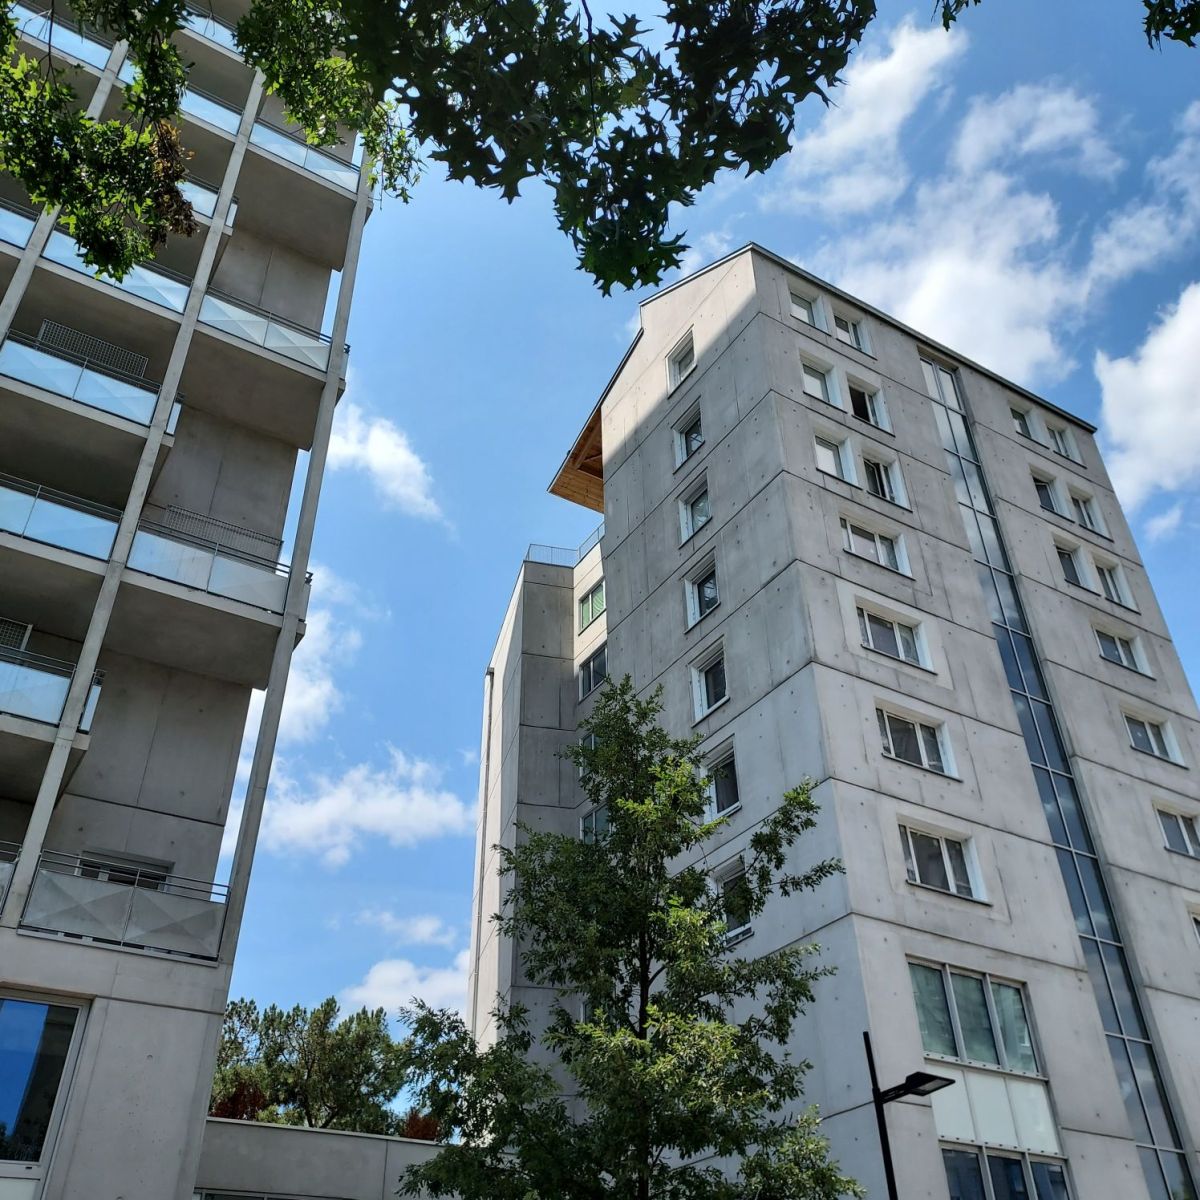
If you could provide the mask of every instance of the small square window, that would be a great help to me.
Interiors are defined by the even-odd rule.
[[[861,323],[856,320],[835,314],[835,333],[838,340],[860,350],[866,349]]]
[[[700,412],[695,412],[680,425],[675,431],[676,465],[680,465],[698,451],[705,443],[701,417]]]
[[[692,668],[692,672],[695,716],[697,720],[708,714],[728,697],[725,660],[723,650],[719,650],[714,654],[709,656]]]
[[[918,665],[923,665],[923,658],[918,627],[884,617],[858,606],[857,613],[863,645],[880,653]]]
[[[908,568],[900,540],[862,527],[843,518],[841,522],[844,547],[848,552],[860,557],[869,559],[893,570],[908,574]]]
[[[1162,759],[1173,761],[1166,725],[1160,723],[1136,717],[1126,714],[1125,721],[1132,746],[1137,750]]]
[[[680,501],[681,540],[686,541],[706,525],[711,519],[710,495],[706,483],[697,490],[692,492],[686,499]]]
[[[720,884],[722,900],[728,937],[734,937],[748,932],[751,926],[752,908],[750,889],[744,864],[739,859],[736,866],[721,876]]]
[[[1084,587],[1079,566],[1078,551],[1061,546],[1056,546],[1057,555],[1066,581],[1076,586]]]
[[[1028,414],[1026,411],[1013,407],[1010,411],[1013,421],[1014,427],[1017,433],[1027,438],[1032,438],[1031,428],[1030,427]]]
[[[1139,656],[1134,641],[1125,637],[1097,629],[1095,632],[1101,656],[1109,661],[1133,670],[1141,671]]]
[[[948,774],[941,727],[927,724],[897,715],[878,707],[876,711],[884,755],[943,774]]]
[[[1037,496],[1042,509],[1055,514],[1061,515],[1055,491],[1054,485],[1052,481],[1034,476],[1033,480]]]
[[[871,392],[858,385],[851,383],[849,389],[852,413],[857,418],[879,428],[887,428],[882,399],[878,393]]]
[[[794,317],[815,328],[819,328],[816,307],[811,299],[800,296],[792,292],[790,296],[791,306],[791,312]]]
[[[1164,810],[1157,810],[1167,848],[1176,852],[1200,859],[1200,825],[1195,818]]]
[[[832,393],[829,377],[827,372],[806,362],[802,363],[803,389],[808,396],[826,403],[832,403]]]
[[[695,624],[719,604],[719,591],[715,564],[711,563],[685,581],[685,592],[689,627]]]
[[[710,775],[710,801],[714,817],[719,817],[727,814],[740,807],[740,796],[735,757],[729,754],[712,767]]]
[[[972,878],[967,841],[929,833],[902,825],[900,829],[908,881],[967,898],[979,898],[979,891]]]
[[[1052,448],[1059,454],[1074,461],[1078,459],[1071,433],[1066,427],[1052,425],[1047,422],[1047,430]]]
[[[1128,607],[1129,604],[1122,574],[1119,567],[1115,565],[1106,565],[1095,562],[1096,572],[1104,597],[1113,602]]]
[[[832,475],[844,480],[848,480],[845,449],[844,443],[836,443],[818,436],[814,440],[817,470]]]
[[[895,463],[874,460],[864,457],[863,462],[865,478],[867,488],[873,495],[893,503],[902,503],[901,497],[902,493],[899,483],[899,470]]]
[[[694,369],[696,361],[693,336],[690,331],[672,352],[668,360],[669,381],[672,388],[678,385]]]
[[[607,677],[607,655],[606,644],[601,647],[582,663],[579,673],[579,696],[581,700],[597,687],[604,682]]]
[[[1076,521],[1091,532],[1104,533],[1094,499],[1083,495],[1071,493],[1071,502]]]
[[[584,629],[605,611],[605,586],[602,579],[585,595],[579,600],[579,607],[580,631]]]

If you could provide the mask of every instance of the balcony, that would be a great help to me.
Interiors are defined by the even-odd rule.
[[[184,196],[191,204],[195,213],[211,220],[214,214],[219,190],[216,186],[190,176],[180,184],[180,189]],[[236,196],[232,200],[225,222],[226,231],[235,223],[238,202]]]
[[[266,310],[228,296],[210,288],[201,303],[198,321],[249,343],[274,352],[323,373],[327,369],[331,340],[329,336],[290,321]]]
[[[183,313],[191,287],[191,279],[162,267],[140,264],[134,267],[120,280],[100,274],[86,264],[76,242],[65,231],[57,230],[51,234],[42,257],[110,287],[119,289],[133,296],[176,313]]]
[[[311,145],[290,132],[261,118],[252,127],[250,138],[251,144],[265,150],[302,169],[352,193],[357,190],[360,169],[356,164],[342,160],[322,149]]]
[[[21,920],[21,928],[126,949],[154,951],[209,961],[217,959],[224,922],[228,889],[224,886],[104,860],[53,851],[42,852]]]
[[[3,905],[21,847],[16,843],[0,841],[0,908]]]
[[[50,14],[20,3],[11,6],[10,15],[16,19],[21,36],[44,46],[51,44],[58,55],[67,59],[85,63],[102,71],[107,66],[112,46],[97,33],[57,13],[51,23]]]
[[[209,12],[189,7],[184,14],[184,25],[191,33],[236,55],[240,55],[236,40],[234,27]]]
[[[0,198],[0,240],[10,246],[22,249],[26,246],[33,229],[40,214],[35,209]]]
[[[0,531],[99,560],[106,560],[111,552],[121,514],[115,510],[15,477],[0,473]]]

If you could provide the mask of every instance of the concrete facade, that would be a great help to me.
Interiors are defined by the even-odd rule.
[[[870,1030],[884,1086],[922,1068],[956,1081],[933,1097],[888,1106],[900,1194],[908,1199],[1173,1200],[1194,1196],[1200,1123],[1200,942],[1200,858],[1165,843],[1171,819],[1198,828],[1200,728],[1196,706],[1089,426],[771,254],[751,246],[645,301],[637,335],[550,490],[603,511],[601,537],[581,553],[534,547],[522,566],[486,676],[472,979],[473,1026],[486,1038],[496,998],[537,1007],[555,1002],[523,981],[515,947],[499,943],[487,919],[501,904],[493,844],[511,844],[516,821],[578,835],[588,812],[572,768],[556,757],[592,704],[578,680],[600,645],[611,677],[630,675],[642,694],[661,684],[669,730],[701,733],[711,763],[734,759],[739,802],[704,857],[717,878],[735,867],[753,829],[784,790],[808,776],[822,808],[821,825],[796,848],[796,864],[836,854],[847,870],[814,894],[774,902],[732,952],[755,955],[814,939],[837,975],[818,984],[818,1003],[798,1027],[794,1051],[812,1061],[807,1100],[820,1104],[835,1153],[873,1198],[886,1195],[861,1035]],[[584,626],[579,602],[604,579],[605,613]],[[706,695],[705,669],[722,658],[725,694]],[[716,604],[697,602],[696,587],[715,568]]]
[[[180,48],[194,65],[182,111],[182,142],[194,152],[189,190],[201,227],[197,237],[170,240],[156,259],[118,283],[93,277],[51,212],[33,212],[15,179],[0,179],[0,997],[0,1194],[1,1200],[187,1200],[196,1186],[212,1072],[291,654],[302,634],[309,590],[307,564],[332,418],[344,381],[348,314],[362,232],[370,207],[368,173],[350,161],[350,147],[310,149],[233,47],[231,28],[242,6],[217,0],[213,17],[191,15]],[[52,44],[91,116],[114,116],[131,71],[124,51],[70,25],[59,6]],[[251,689],[266,690],[263,717],[229,883],[215,882]],[[49,26],[38,10],[16,6],[30,53],[45,53]],[[298,465],[306,461],[289,566],[278,562]],[[236,1191],[226,1169],[207,1181]]]

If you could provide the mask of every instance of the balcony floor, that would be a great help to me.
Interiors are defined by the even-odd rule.
[[[54,726],[0,712],[0,773],[4,799],[30,803],[36,798],[50,753],[55,734]],[[68,767],[64,782],[69,780],[89,744],[89,734],[77,733],[69,756]]]
[[[5,532],[0,532],[0,613],[12,619],[30,623],[37,628],[74,641],[82,641],[87,632],[105,568],[101,561]]]

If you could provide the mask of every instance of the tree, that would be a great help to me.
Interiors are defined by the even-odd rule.
[[[498,849],[508,890],[498,932],[521,946],[525,975],[557,996],[539,1038],[530,1013],[516,1007],[496,1009],[497,1037],[490,1046],[477,1043],[459,1015],[415,1003],[408,1011],[410,1084],[438,1124],[443,1148],[434,1159],[405,1172],[400,1194],[480,1200],[827,1200],[862,1193],[830,1160],[814,1109],[787,1117],[800,1099],[807,1063],[791,1057],[786,1048],[795,1022],[814,998],[814,983],[829,971],[815,963],[816,945],[799,945],[750,958],[732,947],[727,929],[761,913],[770,897],[806,894],[841,868],[834,860],[791,870],[792,846],[817,821],[808,783],[789,791],[750,840],[739,879],[713,884],[704,852],[724,820],[707,820],[707,785],[696,739],[674,740],[657,723],[659,696],[640,701],[628,679],[605,688],[584,728],[596,741],[569,749],[589,801],[608,815],[589,840],[520,827],[516,847]]]
[[[287,1011],[273,1005],[260,1012],[253,1000],[230,1001],[225,1015],[210,1108],[210,1115],[369,1133],[392,1134],[403,1132],[407,1118],[391,1106],[405,1083],[403,1045],[391,1037],[384,1009],[362,1009],[341,1018],[337,1001],[332,996],[310,1011],[298,1005]]]
[[[602,289],[657,283],[688,248],[669,226],[672,206],[688,206],[721,170],[763,171],[788,151],[798,104],[814,94],[825,99],[876,12],[876,0],[667,0],[660,19],[594,15],[587,0],[254,0],[237,28],[238,45],[316,145],[329,145],[358,130],[385,192],[406,199],[421,170],[419,151],[446,168],[449,177],[497,190],[511,202],[526,179],[543,179],[553,191],[557,221]],[[125,39],[137,71],[118,119],[91,121],[81,112],[67,72],[17,53],[16,19],[6,12],[0,87],[0,165],[21,179],[34,203],[55,206],[91,265],[119,277],[162,245],[168,234],[191,234],[197,225],[180,187],[188,160],[174,123],[189,69],[171,38],[184,21],[186,0],[72,0],[73,14],[115,39]],[[1200,0],[1144,0],[1146,34],[1153,44],[1166,36],[1192,45],[1200,29]],[[937,0],[947,26],[975,0]]]

